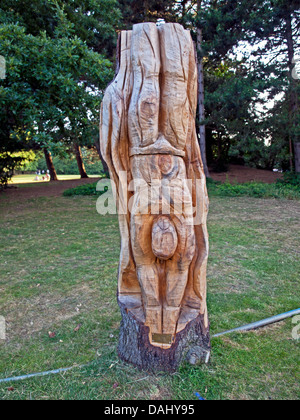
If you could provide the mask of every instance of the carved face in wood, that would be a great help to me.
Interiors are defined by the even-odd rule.
[[[152,346],[168,349],[174,344],[177,334],[200,314],[204,315],[207,325],[206,294],[206,265],[208,253],[208,237],[206,227],[208,203],[205,181],[195,127],[195,116],[197,100],[197,75],[194,46],[189,32],[176,24],[168,24],[158,27],[154,24],[147,23],[134,26],[133,31],[123,31],[119,41],[119,69],[116,78],[107,90],[102,104],[101,117],[101,150],[110,170],[112,180],[118,185],[126,189],[120,175],[120,171],[127,173],[127,183],[133,180],[134,189],[127,192],[133,203],[129,214],[119,216],[122,241],[119,278],[119,302],[140,322],[149,328],[149,341]],[[139,180],[150,188],[160,182],[159,194],[142,195]],[[192,206],[201,214],[200,221],[196,226],[191,223],[189,210]],[[180,214],[176,210],[174,202],[179,197],[182,205]],[[158,212],[153,212],[153,197],[155,197]],[[186,180],[192,181],[187,188]]]

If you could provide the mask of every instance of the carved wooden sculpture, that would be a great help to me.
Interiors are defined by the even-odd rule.
[[[102,153],[110,171],[111,179],[115,183],[121,235],[121,251],[118,288],[118,299],[123,318],[121,326],[119,353],[121,358],[142,368],[174,371],[185,358],[193,364],[208,359],[210,350],[208,317],[206,302],[206,269],[208,253],[208,237],[206,225],[208,202],[205,179],[195,127],[195,118],[197,103],[197,71],[194,45],[190,33],[177,24],[168,24],[158,27],[153,23],[136,24],[131,31],[123,31],[119,37],[117,75],[106,91],[101,110],[100,139]]]

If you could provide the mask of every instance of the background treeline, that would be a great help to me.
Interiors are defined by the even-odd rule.
[[[16,167],[20,166],[30,150],[43,155],[52,180],[56,179],[59,161],[69,155],[82,177],[88,176],[82,150],[95,149],[101,159],[98,141],[99,108],[104,89],[113,77],[116,42],[119,30],[130,29],[134,23],[163,19],[167,22],[178,22],[191,30],[197,47],[199,72],[199,108],[197,126],[207,176],[209,164],[215,170],[226,170],[227,164],[235,162],[261,168],[300,172],[299,115],[298,109],[299,85],[295,63],[300,56],[299,34],[300,28],[300,0],[199,0],[189,1],[149,0],[145,1],[121,0],[2,0],[0,7],[0,53],[6,60],[6,78],[0,81],[0,171],[2,182],[6,181]],[[103,163],[102,171],[107,171]]]
[[[17,167],[16,172],[18,174],[22,174],[27,173],[34,174],[39,171],[43,172],[44,170],[45,174],[48,168],[43,152],[29,152],[26,159]],[[57,175],[76,175],[80,174],[77,161],[76,156],[72,154],[66,154],[63,156],[53,156],[53,162]],[[100,175],[103,171],[103,167],[98,154],[95,148],[82,148],[82,157],[83,163],[87,173],[90,175]]]

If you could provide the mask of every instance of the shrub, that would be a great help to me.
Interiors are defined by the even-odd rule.
[[[86,184],[73,188],[67,190],[62,194],[66,197],[77,196],[100,196],[105,192],[108,190],[105,187],[103,191],[97,191],[96,189],[98,181],[94,183]]]
[[[296,186],[300,188],[300,173],[291,172],[287,172],[285,173],[284,174],[283,179],[281,179],[277,180],[277,183],[280,184]]]
[[[0,153],[0,189],[2,190],[7,187],[7,185],[10,180],[13,176],[15,169],[22,163],[25,158],[22,155],[22,153],[15,153],[17,154],[10,153],[4,152],[6,153]]]
[[[219,181],[214,181],[211,179],[207,179],[208,192],[210,196],[229,197],[239,197],[244,196],[258,198],[271,198],[296,200],[300,200],[300,189],[298,185],[279,183],[268,184],[260,182],[238,183],[232,183],[227,182],[223,183]],[[100,196],[105,191],[96,191],[96,187],[97,183],[93,183],[91,184],[87,184],[65,191],[64,196],[88,195],[95,196]]]
[[[300,191],[299,186],[286,183],[281,183],[279,182],[271,184],[267,184],[262,182],[234,183],[232,184],[228,182],[223,183],[211,181],[208,182],[208,189],[209,195],[213,196],[234,197],[245,196],[257,198],[275,198],[296,199],[300,199]]]
[[[97,183],[90,183],[92,184],[87,184],[70,189],[64,191],[63,195],[67,197],[74,196],[83,195],[87,195],[91,196],[94,195],[98,195],[100,194],[96,191],[96,187]]]

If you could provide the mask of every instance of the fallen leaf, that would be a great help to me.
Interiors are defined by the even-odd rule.
[[[51,338],[51,339],[56,337],[56,333],[54,332],[49,331],[48,336],[49,334],[49,338]]]
[[[80,329],[82,325],[83,324],[78,324],[76,328],[74,328],[74,332],[78,332]]]
[[[7,390],[11,392],[15,390],[13,389],[15,388],[12,387],[8,388],[9,389]]]
[[[113,385],[113,389],[116,389],[119,385],[120,384],[116,383]]]

